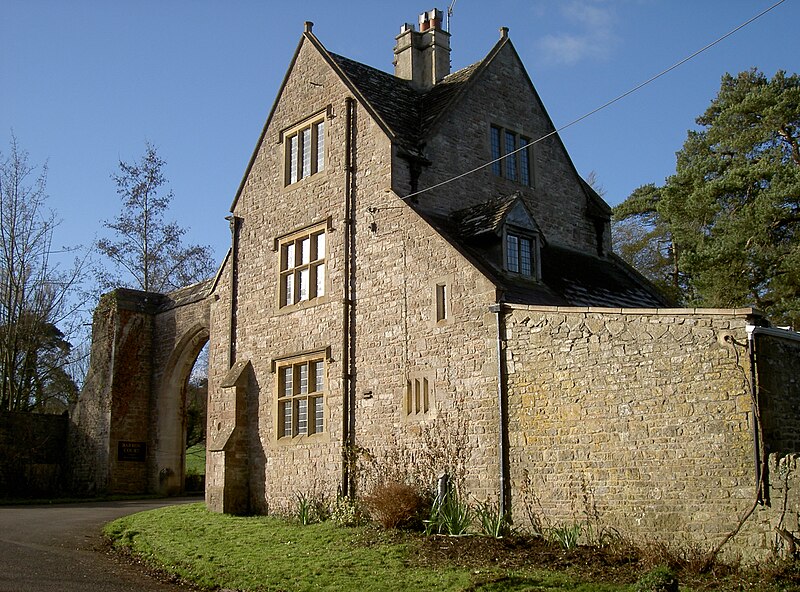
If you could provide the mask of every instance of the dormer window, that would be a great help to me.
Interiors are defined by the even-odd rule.
[[[283,137],[285,156],[285,184],[290,185],[323,170],[325,166],[325,123],[324,114],[306,121],[284,132]]]
[[[505,233],[504,250],[504,258],[506,271],[533,279],[539,279],[540,275],[539,268],[539,244],[536,236],[519,232],[514,230],[507,230]]]
[[[532,163],[532,147],[530,139],[511,130],[492,124],[490,131],[491,157],[493,161],[492,166],[492,172],[497,176],[503,177],[526,186],[533,186]]]

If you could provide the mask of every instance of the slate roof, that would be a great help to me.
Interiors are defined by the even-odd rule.
[[[517,193],[491,200],[466,209],[456,213],[453,217],[459,236],[466,238],[474,237],[489,232],[496,233],[502,224],[505,217],[512,208],[519,198]]]
[[[351,82],[360,92],[394,134],[400,142],[415,147],[419,134],[420,94],[412,88],[409,82],[382,71],[334,53],[328,53]]]
[[[542,279],[538,283],[504,271],[500,261],[493,261],[491,251],[499,252],[500,226],[519,198],[518,193],[500,197],[457,213],[446,219],[434,217],[414,208],[499,287],[506,302],[531,305],[658,308],[670,304],[644,278],[615,255],[599,257],[544,243],[541,249]],[[387,128],[400,147],[420,156],[426,137],[486,64],[492,59],[501,46],[501,41],[483,60],[449,75],[425,93],[415,90],[408,81],[334,53],[327,54]],[[588,199],[588,214],[607,218],[611,208],[582,180]]]
[[[401,145],[407,149],[416,150],[434,124],[468,82],[483,62],[479,62],[448,75],[427,92],[420,92],[414,89],[409,82],[383,71],[334,53],[329,52],[330,57],[362,95],[389,128]]]
[[[650,283],[613,253],[605,258],[542,242],[540,253],[542,277],[540,282],[505,271],[499,258],[502,251],[500,228],[506,215],[520,198],[517,193],[454,213],[448,218],[427,218],[432,225],[469,259],[502,291],[504,302],[519,304],[554,306],[581,306],[623,308],[660,308],[671,305]]]

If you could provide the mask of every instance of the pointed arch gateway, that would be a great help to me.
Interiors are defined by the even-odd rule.
[[[186,402],[188,381],[193,367],[201,351],[209,339],[209,328],[207,323],[198,322],[185,331],[175,345],[166,363],[160,382],[154,388],[156,397],[153,408],[155,432],[153,440],[153,455],[154,469],[151,473],[151,478],[158,480],[151,484],[151,489],[163,495],[175,495],[184,492],[184,484],[186,440]]]

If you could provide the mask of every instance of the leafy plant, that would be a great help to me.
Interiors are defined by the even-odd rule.
[[[425,534],[447,534],[451,536],[465,535],[472,523],[472,511],[469,505],[460,500],[456,489],[450,489],[441,500],[437,500],[432,506],[430,519],[425,522]]]
[[[297,503],[296,516],[299,522],[304,525],[308,525],[315,522],[312,504],[310,499],[305,496],[305,494],[297,494]]]
[[[475,513],[481,528],[481,534],[495,538],[501,538],[511,533],[511,525],[506,514],[501,514],[498,504],[494,504],[487,500],[478,503],[475,509]]]
[[[330,513],[330,519],[339,526],[357,526],[363,523],[363,516],[357,500],[348,496],[338,495],[331,508]]]
[[[583,525],[579,523],[574,523],[570,525],[563,525],[549,528],[547,532],[547,537],[552,541],[557,543],[565,550],[571,550],[577,548],[580,537],[583,533],[584,529]]]
[[[669,567],[664,566],[660,566],[650,571],[636,582],[634,592],[678,592],[679,588],[677,578],[675,574]]]

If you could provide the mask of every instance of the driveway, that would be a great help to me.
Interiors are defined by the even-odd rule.
[[[168,505],[196,502],[202,498],[174,498],[161,500],[145,500],[114,502],[100,502],[39,506],[0,506],[0,592],[185,592],[187,588],[157,581],[136,568],[101,552],[102,541],[101,530],[104,523],[125,515]]]

